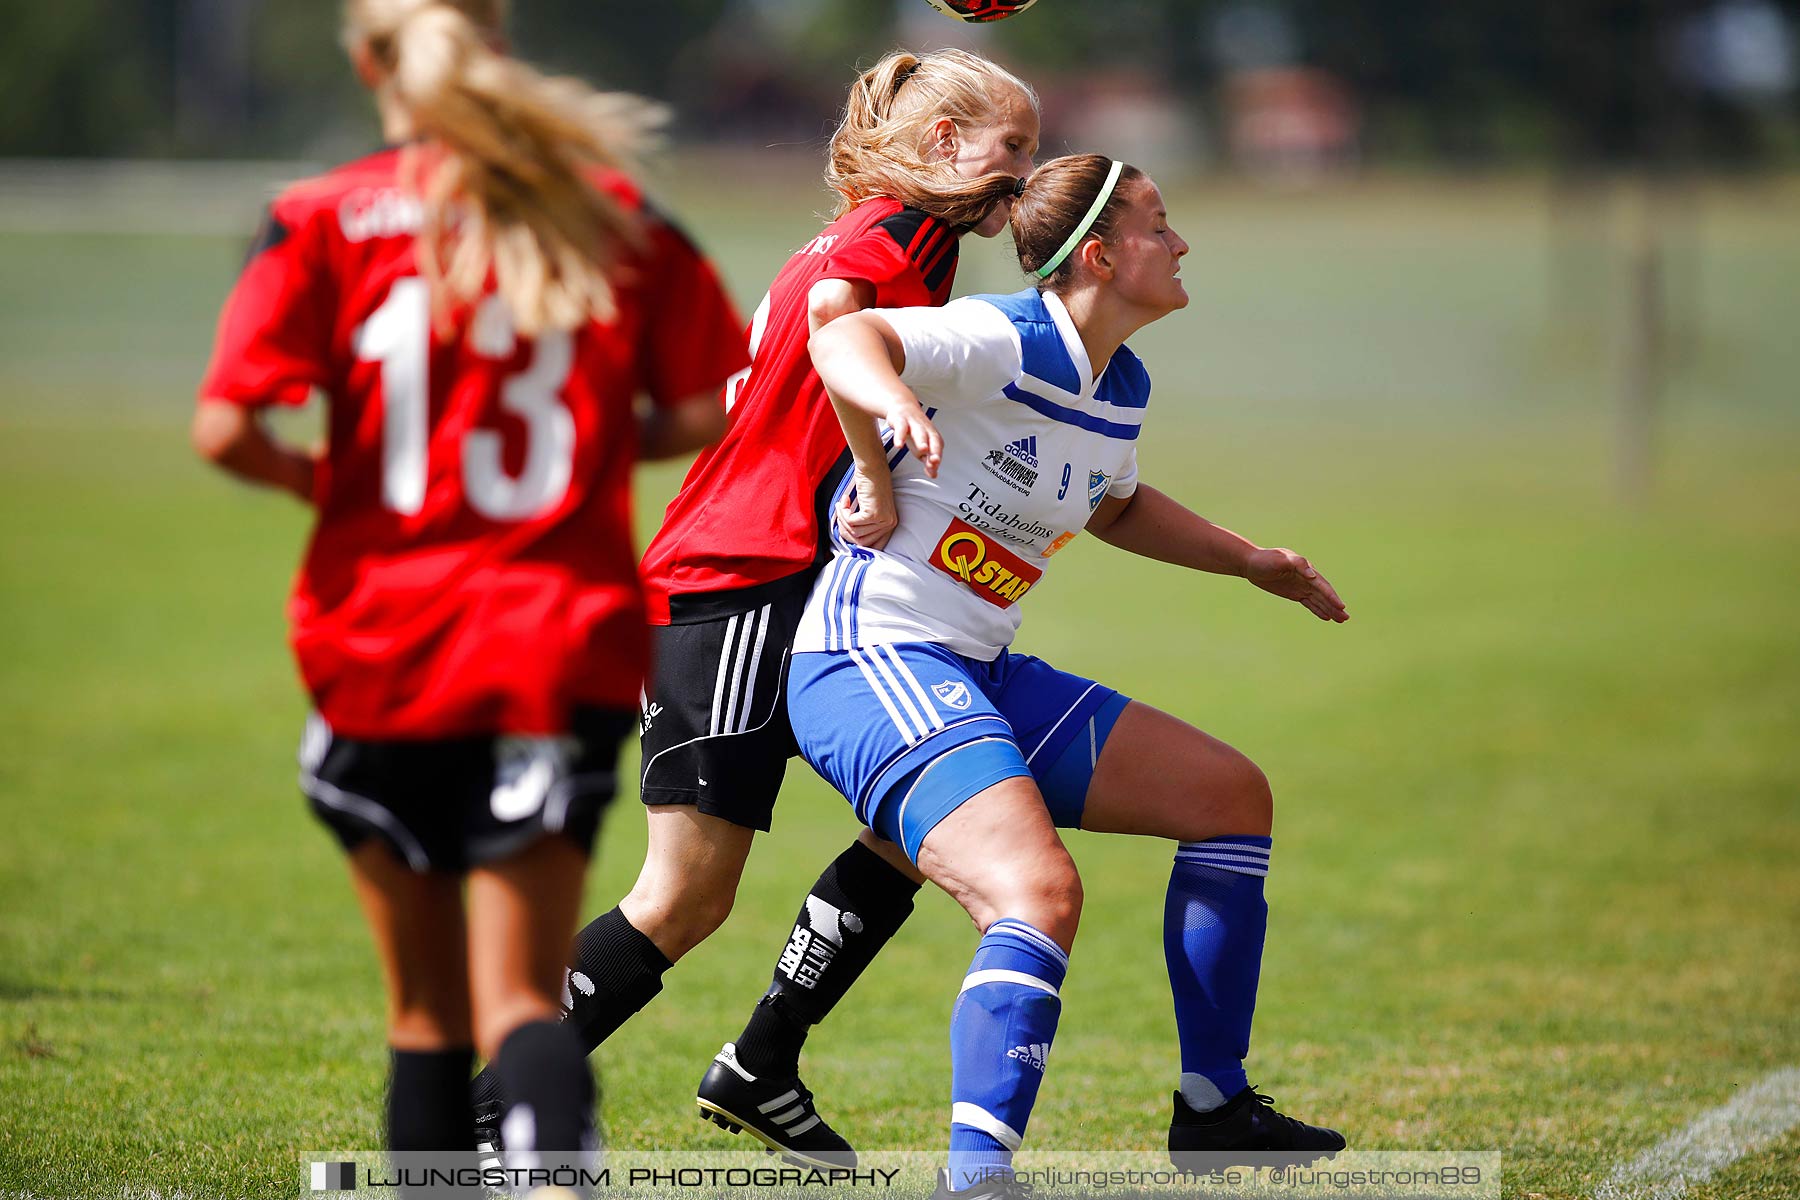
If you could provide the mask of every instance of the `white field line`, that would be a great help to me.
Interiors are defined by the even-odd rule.
[[[1750,1155],[1800,1124],[1800,1068],[1787,1067],[1765,1076],[1726,1104],[1705,1113],[1684,1128],[1614,1170],[1595,1192],[1595,1200],[1676,1200],[1692,1185],[1699,1184],[1740,1158]]]

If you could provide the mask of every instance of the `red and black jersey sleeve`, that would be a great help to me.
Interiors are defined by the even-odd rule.
[[[823,277],[868,281],[877,289],[873,307],[896,307],[946,303],[957,265],[959,238],[950,225],[917,209],[901,208],[839,249],[834,249]],[[917,294],[922,284],[924,295]]]
[[[642,357],[646,391],[656,405],[669,405],[721,387],[730,376],[749,365],[745,326],[713,267],[677,226],[650,213],[650,259],[643,291],[645,309]]]
[[[324,246],[318,244],[320,223],[278,201],[272,205],[220,317],[212,358],[200,389],[201,397],[251,405],[305,403],[312,388],[329,381],[335,289]]]

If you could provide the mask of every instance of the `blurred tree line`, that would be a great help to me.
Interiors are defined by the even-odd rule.
[[[1668,161],[1751,164],[1792,161],[1800,151],[1795,35],[1800,0],[1137,0],[1043,0],[1020,19],[968,31],[906,0],[516,0],[512,32],[521,54],[543,65],[669,100],[680,115],[676,135],[686,140],[807,141],[820,136],[854,68],[894,44],[963,42],[998,56],[1052,93],[1104,72],[1143,81],[1198,127],[1221,122],[1221,96],[1232,79],[1260,69],[1301,68],[1332,80],[1356,103],[1362,160],[1379,162]],[[15,5],[0,49],[0,154],[48,156],[332,156],[370,144],[376,129],[337,43],[338,5],[320,0],[59,0],[57,4]]]

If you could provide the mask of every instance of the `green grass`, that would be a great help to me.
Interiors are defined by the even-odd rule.
[[[1526,189],[1412,185],[1323,198],[1185,194],[1175,215],[1192,243],[1193,307],[1141,341],[1158,383],[1143,475],[1246,534],[1303,549],[1340,585],[1354,620],[1332,629],[1249,589],[1076,544],[1033,597],[1020,646],[1184,716],[1251,753],[1276,785],[1278,848],[1252,1074],[1293,1112],[1340,1124],[1360,1148],[1501,1149],[1508,1197],[1587,1197],[1610,1170],[1776,1067],[1800,1063],[1800,644],[1793,589],[1800,576],[1800,424],[1792,418],[1800,226],[1719,194],[1707,212],[1703,317],[1670,394],[1658,495],[1644,512],[1623,512],[1610,496],[1603,338],[1546,325],[1540,218]],[[380,981],[333,843],[308,819],[293,787],[292,752],[304,706],[283,647],[282,599],[305,529],[300,510],[209,476],[187,455],[180,421],[237,249],[222,240],[0,237],[0,256],[32,267],[0,279],[0,947],[0,1195],[288,1195],[302,1150],[377,1145],[383,1068]],[[1131,1149],[1159,1145],[1175,1066],[1158,930],[1167,845],[1074,836],[1089,896],[1052,1071],[1031,1129],[1033,1146]],[[735,1148],[690,1113],[691,1085],[760,992],[803,888],[854,831],[846,807],[796,763],[771,836],[760,839],[730,925],[670,975],[667,992],[599,1054],[615,1146]],[[927,890],[916,917],[811,1045],[806,1072],[834,1121],[864,1147],[930,1149],[940,1141],[947,1085],[944,1020],[974,935],[951,903]],[[685,210],[751,302],[802,223],[763,212],[743,236],[699,200]],[[598,913],[626,890],[642,855],[642,822],[629,793],[610,816],[588,897]],[[1773,1199],[1800,1193],[1792,1134],[1689,1194]],[[645,472],[640,520],[651,522],[679,472]],[[977,256],[971,287],[1007,286],[990,257]]]

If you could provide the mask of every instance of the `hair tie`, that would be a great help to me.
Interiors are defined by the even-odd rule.
[[[1035,272],[1038,278],[1046,278],[1055,271],[1086,236],[1109,200],[1125,165],[1121,160],[1111,160],[1111,167],[1105,182],[1085,215],[1054,256]]]
[[[915,59],[911,64],[903,68],[897,73],[892,94],[897,95],[898,91],[904,86],[923,65],[922,60]]]
[[[1017,177],[1012,193],[1015,198],[1022,197],[1026,189],[1027,183],[1027,177]]]

